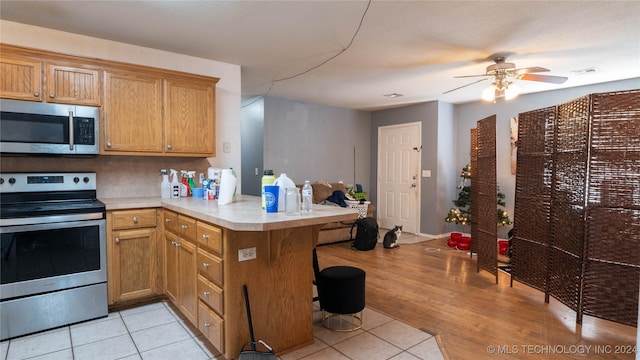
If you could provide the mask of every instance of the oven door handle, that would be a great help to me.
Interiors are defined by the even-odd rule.
[[[59,215],[54,215],[39,217],[15,218],[0,219],[0,226],[4,227],[5,226],[30,225],[37,224],[47,224],[64,222],[75,221],[98,220],[105,218],[104,213],[100,212],[98,213],[85,213],[81,214]]]
[[[69,111],[69,150],[74,150],[74,118],[73,111]]]

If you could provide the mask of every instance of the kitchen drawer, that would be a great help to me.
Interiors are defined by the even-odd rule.
[[[197,248],[197,253],[198,271],[210,280],[219,286],[223,286],[223,260],[212,254],[207,252],[201,248]]]
[[[224,346],[224,320],[206,305],[203,301],[198,301],[198,328],[202,333],[221,353],[225,353]]]
[[[178,233],[181,239],[185,239],[194,243],[196,243],[196,220],[192,218],[181,215],[178,215]]]
[[[213,251],[218,255],[222,256],[222,229],[212,225],[198,221],[197,226],[197,232],[196,236],[198,241],[198,244],[206,247]]]
[[[165,231],[171,232],[177,236],[178,234],[178,214],[174,212],[167,210],[163,210],[163,215],[164,227]]]
[[[198,278],[197,289],[199,298],[220,315],[224,315],[223,306],[223,290],[210,281],[198,273],[197,280]]]
[[[111,212],[113,221],[112,222],[113,226],[112,227],[113,230],[137,228],[154,227],[156,226],[156,209],[137,209],[135,210],[120,210]]]

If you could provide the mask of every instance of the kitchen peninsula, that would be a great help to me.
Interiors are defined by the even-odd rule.
[[[320,226],[330,222],[357,219],[356,210],[329,206],[316,205],[310,215],[287,216],[284,212],[266,213],[261,207],[261,199],[255,196],[237,195],[233,203],[224,205],[198,198],[160,199],[155,198],[101,199],[107,207],[108,246],[111,254],[119,253],[126,241],[117,224],[129,224],[131,229],[145,221],[144,211],[154,211],[157,219],[157,243],[156,251],[149,250],[150,256],[158,261],[150,267],[159,274],[157,292],[168,296],[188,320],[192,322],[227,359],[235,359],[244,343],[249,340],[249,335],[242,288],[244,284],[248,286],[256,338],[262,339],[280,354],[311,344],[313,340],[312,307],[312,250],[316,245]],[[118,282],[118,273],[128,273],[123,267],[136,262],[119,260],[122,256],[112,255],[108,262],[117,261],[118,265],[110,266],[109,279],[111,283]],[[118,285],[109,290],[125,288]]]

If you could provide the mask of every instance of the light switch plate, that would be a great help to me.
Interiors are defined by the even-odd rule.
[[[223,152],[226,153],[230,153],[230,142],[223,142]]]

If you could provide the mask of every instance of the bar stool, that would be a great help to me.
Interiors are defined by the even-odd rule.
[[[316,250],[314,248],[313,253],[313,263],[319,302],[322,313],[322,322],[323,326],[336,331],[352,331],[360,329],[363,324],[363,312],[365,305],[365,281],[366,273],[361,269],[350,266],[334,266],[326,268],[321,271],[319,269]]]

